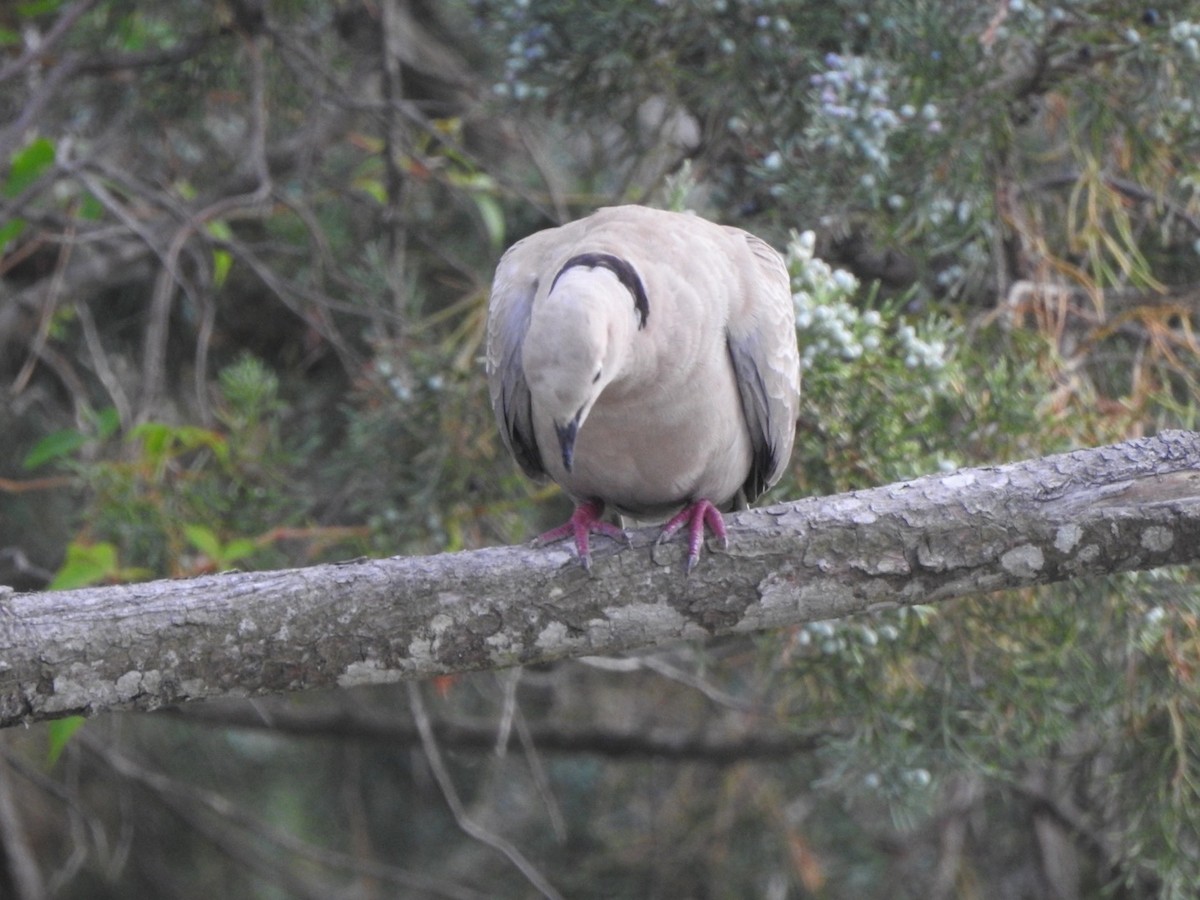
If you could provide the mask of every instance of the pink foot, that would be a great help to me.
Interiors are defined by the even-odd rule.
[[[579,504],[567,522],[538,536],[535,540],[535,545],[540,546],[571,536],[573,537],[579,560],[585,570],[590,570],[591,560],[589,545],[589,535],[593,533],[602,534],[620,542],[628,544],[629,538],[622,529],[601,519],[605,504],[597,499]]]
[[[723,548],[728,547],[728,540],[722,514],[709,500],[701,499],[688,505],[665,524],[658,540],[659,543],[669,539],[687,523],[688,529],[688,554],[685,563],[685,572],[690,574],[698,561],[706,526],[720,541]]]

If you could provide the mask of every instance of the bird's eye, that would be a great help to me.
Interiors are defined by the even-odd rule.
[[[592,380],[593,384],[598,382],[601,379],[602,369],[597,369],[597,370]]]

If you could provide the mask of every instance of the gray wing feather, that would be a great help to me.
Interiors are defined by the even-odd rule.
[[[753,453],[751,468],[743,487],[747,500],[754,500],[780,479],[788,463],[794,442],[800,383],[799,357],[789,276],[782,258],[772,247],[756,237],[739,229],[728,229],[743,236],[751,253],[752,272],[747,285],[749,300],[739,317],[729,323],[728,346],[751,439]]]
[[[532,305],[539,286],[536,266],[529,264],[530,246],[525,240],[514,245],[502,256],[494,277],[489,305],[486,362],[492,408],[505,446],[528,476],[539,480],[547,475],[536,441],[532,415],[532,400],[522,364],[522,345],[529,326]]]

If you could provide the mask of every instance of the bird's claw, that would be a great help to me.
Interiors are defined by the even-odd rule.
[[[579,561],[583,568],[587,571],[591,569],[590,535],[594,533],[604,535],[621,543],[629,545],[629,538],[624,530],[602,519],[604,504],[599,501],[589,501],[578,505],[567,522],[538,536],[534,542],[534,546],[542,546],[569,537],[573,537]]]
[[[698,562],[706,527],[720,541],[722,549],[728,549],[728,538],[722,514],[712,502],[702,499],[687,505],[664,525],[657,542],[661,543],[669,539],[687,524],[688,530],[688,552],[685,561],[685,574],[690,574]]]

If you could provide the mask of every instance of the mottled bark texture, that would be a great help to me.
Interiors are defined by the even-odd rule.
[[[193,579],[34,594],[0,593],[0,726],[109,709],[147,709],[199,699],[387,682],[451,672],[502,667],[842,617],[883,605],[929,603],[965,595],[1200,560],[1200,432],[1166,432],[1155,437],[1014,464],[962,470],[864,491],[775,505],[730,516],[729,552],[709,551],[689,579],[682,574],[682,544],[654,545],[655,528],[635,532],[632,549],[599,541],[590,578],[565,548],[504,547],[418,558],[381,559],[274,572],[232,573]]]

